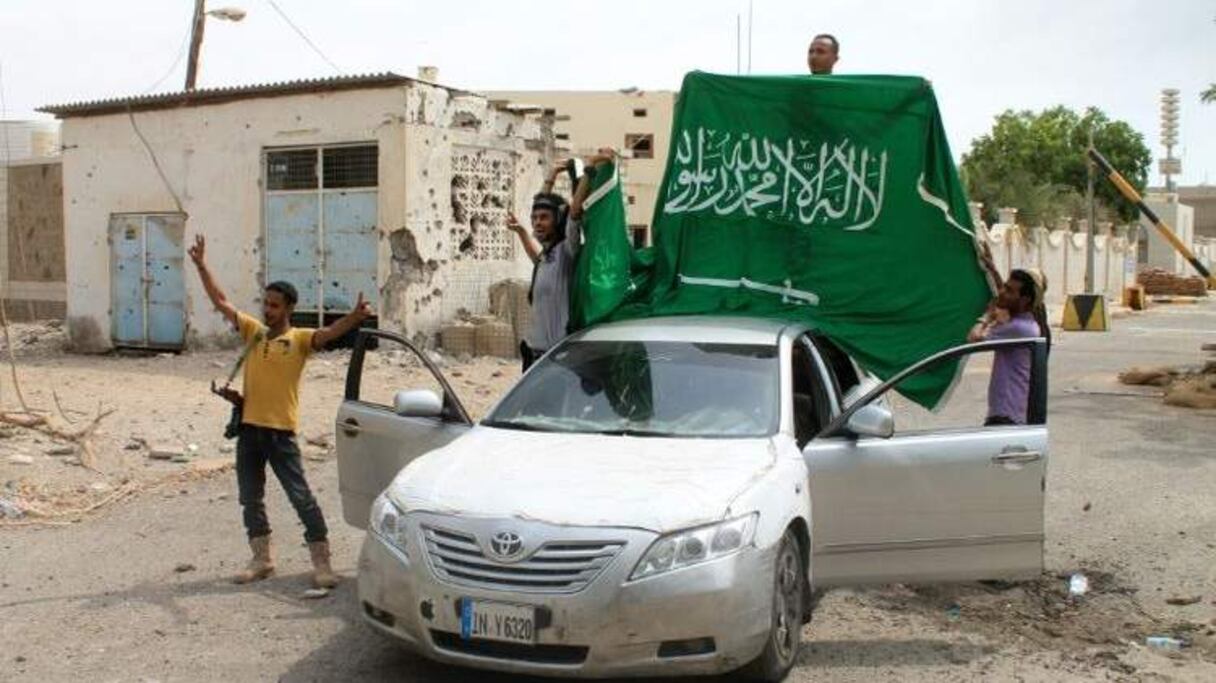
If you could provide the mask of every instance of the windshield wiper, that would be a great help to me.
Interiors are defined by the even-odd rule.
[[[596,434],[605,435],[645,437],[673,437],[677,435],[669,432],[624,428],[621,429],[614,429],[597,431]]]
[[[547,431],[552,431],[538,425],[528,423],[502,420],[488,420],[481,422],[482,426],[505,429],[524,431],[532,431],[536,432]]]

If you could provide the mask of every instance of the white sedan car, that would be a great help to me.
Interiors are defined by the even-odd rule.
[[[586,677],[723,673],[731,670],[756,681],[782,681],[797,660],[802,627],[811,617],[813,589],[850,584],[1036,577],[1042,568],[1044,481],[1047,454],[1045,349],[1042,339],[988,342],[945,351],[868,390],[855,364],[832,343],[805,326],[760,319],[687,317],[608,324],[571,336],[531,369],[478,425],[473,423],[438,370],[420,354],[442,391],[401,391],[391,407],[360,398],[368,341],[415,350],[404,338],[380,331],[361,336],[348,371],[346,398],[336,418],[340,485],[345,521],[368,531],[358,564],[358,597],[368,624],[431,659],[471,667],[547,675]],[[895,434],[886,398],[891,387],[947,360],[1000,347],[1024,348],[1033,358],[1029,424]]]

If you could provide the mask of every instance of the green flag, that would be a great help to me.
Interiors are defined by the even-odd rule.
[[[964,342],[967,330],[993,294],[980,264],[969,213],[929,82],[917,77],[861,76],[733,77],[692,72],[684,80],[676,110],[666,171],[654,213],[654,254],[633,256],[630,284],[646,283],[633,292],[616,292],[614,318],[691,314],[735,314],[803,320],[816,326],[872,372],[884,378],[933,353]],[[901,385],[901,393],[931,408],[946,394],[958,368],[954,362]],[[653,259],[653,268],[639,267],[639,256]]]
[[[630,279],[632,250],[626,230],[625,210],[618,172],[614,163],[587,170],[592,176],[589,194],[583,204],[583,243],[580,249],[570,293],[570,328],[576,330],[603,321],[621,306],[625,299],[633,290]]]

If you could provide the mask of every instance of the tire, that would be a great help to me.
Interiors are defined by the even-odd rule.
[[[770,630],[764,649],[760,656],[745,666],[740,672],[746,680],[761,683],[779,683],[787,677],[797,660],[801,645],[801,630],[806,618],[808,583],[805,562],[798,540],[792,529],[787,529],[780,542],[774,567],[774,578],[773,605]]]

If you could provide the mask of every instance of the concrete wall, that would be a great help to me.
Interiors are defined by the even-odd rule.
[[[110,254],[106,232],[111,213],[176,212],[175,192],[188,216],[186,242],[199,232],[208,236],[210,263],[229,296],[240,308],[254,311],[259,304],[264,270],[263,150],[274,147],[373,142],[379,145],[378,223],[380,238],[377,281],[381,287],[381,327],[424,336],[432,334],[441,322],[438,303],[452,284],[468,278],[449,265],[455,258],[450,222],[450,143],[503,149],[516,156],[517,185],[537,184],[545,162],[545,125],[515,114],[490,110],[475,124],[454,104],[449,90],[421,83],[400,86],[251,99],[212,105],[137,112],[133,118],[158,159],[172,192],[160,178],[126,114],[67,118],[63,123],[65,210],[68,322],[73,347],[86,352],[110,348]],[[187,316],[190,343],[215,341],[230,336],[221,318],[214,312],[193,272],[186,272]],[[509,260],[477,273],[526,274],[528,264],[515,252]],[[489,294],[468,290],[469,307]]]
[[[1148,220],[1141,217],[1140,224],[1147,234],[1147,258],[1141,265],[1148,268],[1159,268],[1178,275],[1193,275],[1191,267],[1184,257],[1169,243]],[[1194,228],[1194,219],[1195,213],[1192,207],[1178,203],[1176,199],[1151,195],[1145,198],[1145,202],[1174,232],[1188,248],[1193,246],[1195,233]]]
[[[1000,224],[987,228],[979,223],[979,234],[991,251],[995,263],[1004,277],[1013,268],[1034,267],[1043,271],[1048,281],[1046,301],[1053,310],[1053,316],[1058,317],[1067,294],[1085,293],[1084,285],[1087,235],[1083,233]],[[1113,301],[1120,301],[1123,288],[1134,281],[1134,268],[1128,269],[1135,259],[1136,245],[1125,237],[1126,229],[1116,229],[1114,238],[1107,234],[1109,226],[1101,224],[1095,238],[1094,291]]]
[[[650,226],[666,162],[675,103],[678,93],[671,91],[498,91],[489,94],[492,99],[503,99],[521,105],[530,104],[555,109],[557,119],[554,125],[554,134],[568,138],[557,142],[578,154],[590,153],[601,147],[624,149],[626,135],[636,133],[654,134],[654,159],[630,159],[624,162],[622,172],[624,192],[627,204],[627,222],[631,225]],[[645,109],[646,116],[640,117],[633,115],[636,109]],[[627,203],[632,195],[633,204]]]
[[[61,163],[57,158],[16,162],[6,167],[0,166],[0,279],[8,317],[17,320],[62,318],[65,312],[65,275],[62,184]]]
[[[1176,192],[1179,202],[1194,208],[1194,233],[1196,237],[1206,237],[1216,239],[1216,186],[1206,185],[1177,187]],[[1151,188],[1148,194],[1164,194],[1164,188]]]

